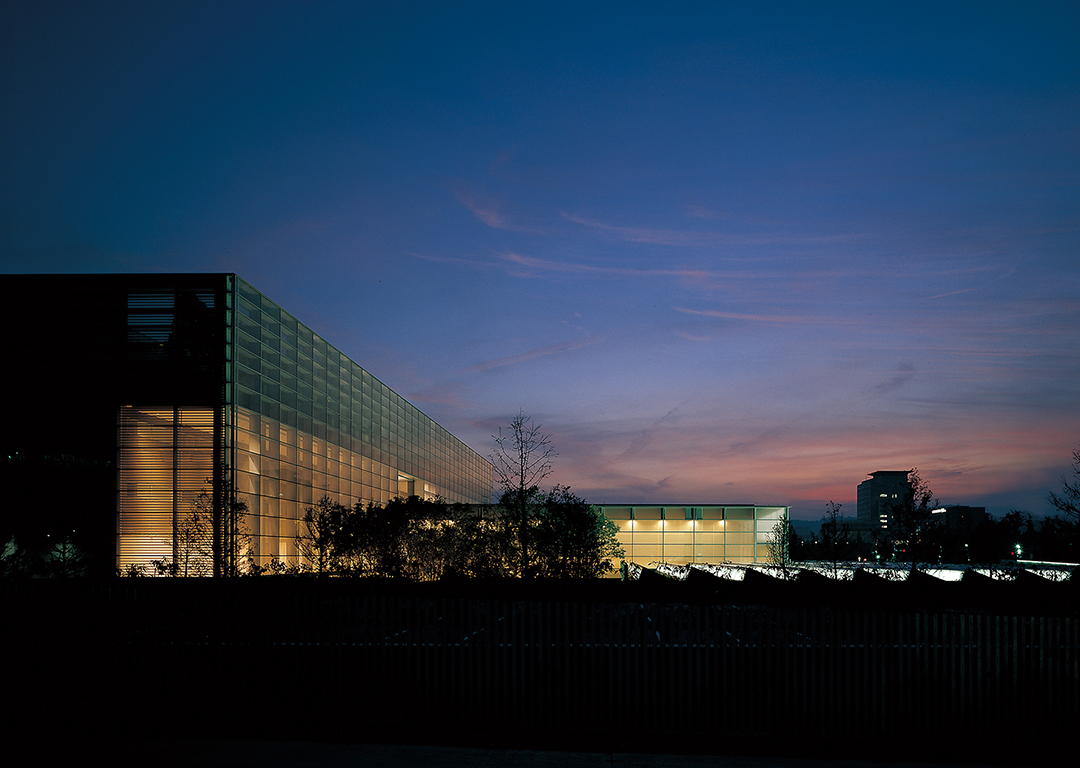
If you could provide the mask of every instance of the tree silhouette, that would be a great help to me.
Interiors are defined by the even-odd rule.
[[[1067,475],[1061,477],[1062,489],[1060,494],[1051,491],[1047,498],[1053,506],[1073,522],[1080,523],[1080,447],[1073,451],[1073,461],[1071,467],[1072,482]]]
[[[919,563],[938,562],[941,554],[941,538],[944,533],[944,526],[934,519],[933,510],[939,505],[928,485],[923,481],[916,468],[909,471],[909,488],[898,502],[888,505],[888,528],[885,532],[885,542],[892,547],[892,558],[904,562],[909,562],[913,571]]]
[[[797,537],[788,517],[784,514],[769,531],[766,541],[769,562],[781,572],[784,579],[790,578],[794,569],[794,561],[792,555],[792,539]]]
[[[531,573],[530,519],[539,512],[540,484],[552,472],[552,463],[558,455],[551,446],[551,437],[520,410],[518,415],[513,418],[506,433],[501,427],[498,435],[493,437],[495,448],[490,456],[498,482],[503,490],[499,503],[509,516],[515,529],[518,545],[519,571],[523,576]]]
[[[840,563],[852,560],[857,552],[859,545],[859,537],[852,532],[851,527],[842,514],[842,505],[831,501],[826,504],[826,511],[822,518],[818,535],[813,538],[814,557],[822,561],[828,565],[834,577],[838,575],[840,568]]]
[[[295,539],[301,569],[319,575],[325,575],[339,570],[345,546],[342,531],[346,524],[345,518],[348,509],[325,494],[314,506],[306,509],[298,529]]]
[[[535,549],[535,562],[533,566],[537,575],[547,577],[594,578],[616,570],[611,560],[624,557],[624,551],[616,540],[617,528],[615,524],[583,499],[573,494],[569,487],[556,485],[543,499],[540,512],[533,525],[532,537]]]

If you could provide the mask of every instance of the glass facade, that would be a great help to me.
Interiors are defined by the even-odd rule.
[[[728,506],[602,505],[598,507],[619,529],[617,537],[626,554],[626,560],[646,567],[661,562],[682,565],[693,563],[733,563],[742,564],[765,563],[769,561],[768,538],[778,521],[787,517],[789,508],[782,506]]]
[[[439,496],[448,501],[479,504],[491,502],[493,483],[490,463],[346,356],[242,280],[236,277],[233,301],[231,404],[226,426],[230,462],[239,496],[249,507],[250,532],[264,557],[295,558],[296,523],[307,508],[324,495],[352,505],[355,501],[384,503],[397,496]]]
[[[146,277],[126,293],[126,357],[134,363],[169,359],[200,385],[170,396],[159,389],[135,393],[118,408],[118,487],[117,564],[121,568],[159,558],[173,559],[177,521],[216,477],[230,484],[249,512],[243,519],[258,561],[294,559],[298,520],[324,495],[342,503],[384,503],[399,495],[439,496],[451,502],[490,504],[493,489],[491,464],[265,296],[235,275],[204,276],[204,288],[180,287],[167,276]]]

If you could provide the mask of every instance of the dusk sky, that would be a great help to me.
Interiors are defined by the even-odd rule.
[[[1080,440],[1080,11],[1079,3],[592,3],[66,2],[6,0],[0,14],[0,272],[236,272],[476,450],[488,455],[494,433],[521,409],[543,425],[559,455],[552,478],[593,502],[790,504],[794,518],[818,519],[831,499],[855,515],[855,488],[870,471],[917,468],[942,502],[1045,513]]]

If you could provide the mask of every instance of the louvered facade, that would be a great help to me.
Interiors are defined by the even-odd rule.
[[[122,275],[4,276],[9,301],[2,316],[8,327],[27,327],[12,346],[18,370],[31,374],[18,379],[16,396],[20,406],[3,441],[7,454],[36,467],[48,456],[63,456],[96,469],[92,499],[73,487],[86,514],[74,518],[96,528],[114,520],[116,565],[121,568],[158,559],[175,560],[180,524],[202,493],[219,505],[223,488],[232,487],[249,512],[243,522],[258,560],[295,558],[296,525],[306,509],[324,495],[348,505],[358,501],[382,503],[397,495],[437,495],[453,502],[490,503],[492,490],[491,464],[235,274],[206,275]]]

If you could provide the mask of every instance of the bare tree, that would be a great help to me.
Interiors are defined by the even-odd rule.
[[[769,533],[766,541],[769,563],[778,569],[784,579],[790,579],[794,571],[794,561],[792,557],[790,544],[794,531],[786,514],[778,520]]]
[[[226,479],[215,485],[209,478],[206,487],[194,500],[189,511],[175,522],[173,534],[173,563],[155,563],[159,572],[168,575],[191,576],[235,576],[240,574],[242,553],[251,548],[251,538],[246,525],[247,504],[238,498],[230,482]]]
[[[909,471],[909,488],[899,502],[891,505],[888,513],[889,527],[887,533],[888,543],[893,547],[893,558],[910,563],[910,569],[914,570],[920,563],[938,562],[941,555],[943,526],[934,518],[933,511],[939,504],[926,482],[921,479],[917,468]]]
[[[204,490],[193,503],[191,509],[176,523],[173,548],[174,558],[171,569],[167,570],[159,566],[159,572],[165,572],[184,577],[193,576],[207,576],[212,573],[213,567],[212,496]]]
[[[840,563],[853,559],[858,547],[858,536],[853,534],[851,527],[842,514],[842,505],[831,501],[826,504],[826,511],[822,518],[819,533],[813,540],[815,556],[828,565],[835,579],[839,574]]]
[[[497,446],[490,457],[500,484],[505,492],[523,493],[536,488],[552,472],[552,463],[558,455],[550,445],[551,436],[542,432],[541,425],[533,424],[531,417],[520,412],[512,421],[507,432],[500,428],[498,436],[492,436]]]
[[[1048,499],[1053,506],[1074,522],[1080,523],[1080,448],[1073,450],[1073,458],[1071,473],[1074,479],[1070,482],[1068,476],[1062,476],[1061,481],[1063,486],[1060,495],[1052,491],[1048,494]]]
[[[45,574],[54,577],[69,578],[86,575],[87,557],[84,551],[76,544],[71,536],[67,535],[51,544],[44,558]]]
[[[529,521],[540,502],[540,484],[552,471],[552,464],[557,454],[551,446],[551,436],[543,432],[541,426],[535,423],[520,410],[505,433],[501,427],[498,435],[493,437],[495,448],[490,457],[498,481],[503,490],[500,503],[510,516],[519,543],[519,567],[522,575],[530,575],[531,546],[529,540],[530,528]]]

